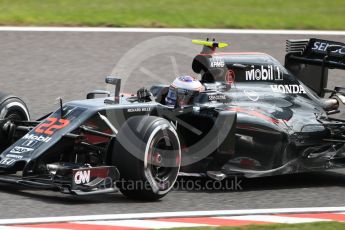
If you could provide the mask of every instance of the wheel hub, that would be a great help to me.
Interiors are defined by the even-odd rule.
[[[162,157],[160,153],[158,152],[156,152],[153,156],[153,164],[157,166],[161,166],[162,162]]]

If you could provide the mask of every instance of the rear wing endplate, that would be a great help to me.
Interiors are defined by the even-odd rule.
[[[324,94],[324,90],[327,86],[328,76],[328,69],[341,69],[345,70],[345,44],[340,42],[312,38],[310,39],[303,39],[287,40],[286,46],[285,67],[304,83],[314,90],[317,93],[322,97]]]

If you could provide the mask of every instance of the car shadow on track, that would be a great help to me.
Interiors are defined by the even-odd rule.
[[[70,205],[92,204],[93,203],[97,204],[106,203],[138,203],[138,201],[130,200],[123,196],[120,192],[116,193],[110,193],[98,195],[86,195],[80,196],[65,194],[63,194],[58,191],[37,189],[18,185],[0,183],[0,193],[6,193],[12,196],[17,196],[24,197],[35,200],[47,203]],[[146,203],[143,200],[142,203]]]
[[[285,189],[313,188],[322,187],[331,187],[335,186],[340,187],[345,187],[345,173],[333,172],[315,172],[311,173],[306,173],[291,175],[287,175],[257,178],[247,178],[237,177],[229,178],[219,182],[210,179],[202,178],[181,177],[177,180],[173,190],[175,192],[205,193],[239,193],[249,191],[276,190]],[[19,196],[24,197],[42,202],[48,203],[68,205],[77,205],[97,203],[97,204],[108,203],[114,204],[119,203],[145,203],[147,202],[128,199],[120,193],[114,193],[98,195],[77,196],[71,195],[66,195],[55,191],[35,189],[16,185],[0,183],[0,193],[6,193],[12,196]],[[240,187],[236,187],[237,183]]]
[[[296,174],[264,177],[260,178],[252,178],[234,177],[225,179],[222,181],[215,181],[211,179],[201,178],[192,178],[184,177],[179,179],[174,189],[175,191],[196,192],[218,193],[231,192],[240,192],[253,191],[268,190],[291,189],[308,188],[327,187],[331,187],[335,186],[340,187],[345,187],[345,172],[340,172],[329,171],[325,172],[313,172]]]

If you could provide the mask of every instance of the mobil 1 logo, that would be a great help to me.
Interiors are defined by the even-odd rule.
[[[282,81],[283,79],[283,74],[279,66],[275,65],[266,65],[268,66],[262,65],[252,65],[250,70],[246,70],[245,74],[246,80],[247,81]]]

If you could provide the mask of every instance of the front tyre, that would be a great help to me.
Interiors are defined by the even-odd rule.
[[[121,192],[126,196],[133,199],[146,200],[152,201],[160,199],[168,193],[173,187],[178,175],[181,163],[181,151],[179,139],[177,133],[169,122],[162,118],[151,116],[136,116],[128,119],[127,121],[119,131],[113,149],[113,164],[117,166],[120,172],[120,180],[117,185]]]
[[[29,121],[30,117],[28,109],[26,105],[20,98],[1,92],[0,93],[0,150],[1,152],[7,147],[11,144],[11,134],[14,130],[10,128],[11,127],[5,124],[7,123],[8,125],[8,121]]]
[[[26,105],[20,98],[4,93],[0,92],[0,119],[5,119],[13,121],[15,120],[22,121],[29,121],[30,117],[28,109]]]

